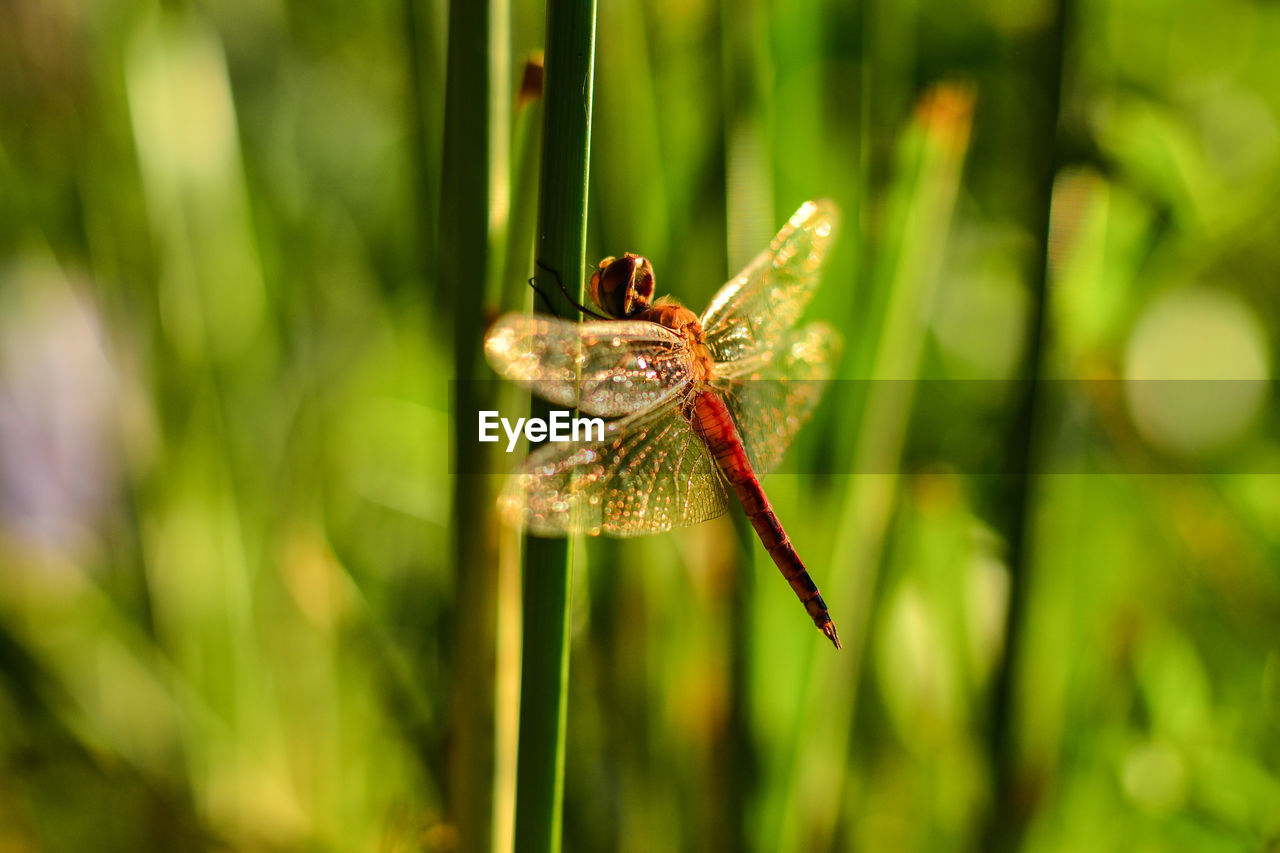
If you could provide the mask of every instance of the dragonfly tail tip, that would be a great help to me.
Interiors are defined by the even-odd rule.
[[[833,621],[828,621],[819,628],[825,636],[829,639],[837,650],[841,649],[842,645],[835,627]]]

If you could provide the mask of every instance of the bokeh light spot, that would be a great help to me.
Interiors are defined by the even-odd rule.
[[[1131,334],[1124,361],[1125,393],[1132,421],[1145,439],[1154,446],[1177,455],[1194,456],[1218,450],[1239,438],[1253,421],[1267,396],[1268,346],[1264,332],[1254,312],[1237,297],[1225,292],[1190,287],[1161,297],[1146,309]]]

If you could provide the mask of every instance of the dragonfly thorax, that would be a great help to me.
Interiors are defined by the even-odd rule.
[[[616,318],[629,318],[649,308],[654,294],[654,278],[652,266],[648,259],[633,253],[627,253],[621,258],[607,257],[598,264],[589,284],[591,299],[607,314]]]

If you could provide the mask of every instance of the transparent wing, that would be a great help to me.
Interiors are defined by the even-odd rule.
[[[686,340],[663,326],[645,321],[597,321],[576,323],[550,317],[509,314],[498,319],[485,338],[485,354],[496,372],[554,403],[602,417],[615,417],[647,409],[690,379],[692,360]]]
[[[839,355],[841,338],[835,330],[823,323],[815,323],[783,334],[773,345],[753,352],[741,360],[717,365],[713,386],[720,391],[731,412],[750,461],[757,474],[763,476],[777,466],[795,435],[808,419],[821,397]]]
[[[607,424],[602,441],[547,445],[532,453],[518,472],[509,479],[499,499],[499,511],[507,522],[541,535],[558,535],[576,532],[603,533],[624,537],[657,533],[711,519],[727,511],[727,496],[716,465],[701,438],[682,413],[688,392],[673,393],[657,407]]]
[[[769,246],[718,292],[701,318],[704,339],[717,361],[732,362],[767,346],[775,337],[796,323],[814,292],[820,267],[832,240],[838,216],[833,204],[825,199],[805,203],[775,237]]]

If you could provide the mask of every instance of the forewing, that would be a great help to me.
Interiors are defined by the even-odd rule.
[[[626,537],[657,533],[711,519],[727,511],[726,492],[714,462],[700,436],[681,413],[688,392],[675,394],[656,408],[607,424],[603,441],[545,445],[533,453],[507,483],[499,499],[499,510],[505,521],[539,535],[560,535],[578,532]]]
[[[772,346],[754,352],[742,360],[717,365],[713,386],[720,391],[730,409],[752,466],[758,475],[764,475],[776,467],[796,434],[810,416],[820,399],[839,355],[841,340],[837,332],[826,324],[816,323],[784,333]]]
[[[551,402],[602,417],[615,417],[647,409],[689,380],[692,362],[687,340],[662,326],[646,321],[596,321],[577,323],[539,315],[508,314],[498,319],[485,338],[485,354],[494,370]]]
[[[821,265],[833,238],[837,217],[834,205],[825,199],[805,203],[774,238],[770,245],[717,293],[701,319],[704,339],[718,362],[736,361],[767,345],[782,332],[795,325],[815,290]]]

